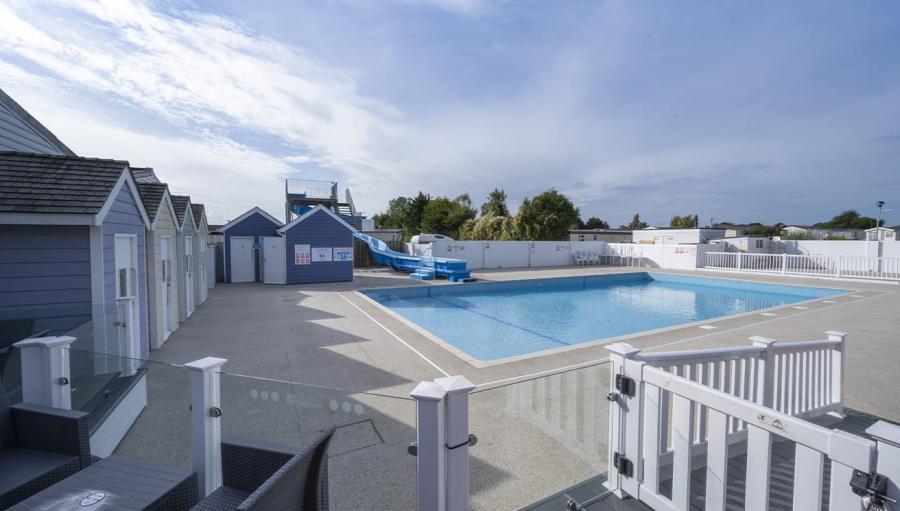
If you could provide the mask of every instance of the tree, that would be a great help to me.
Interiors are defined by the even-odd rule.
[[[780,236],[785,224],[779,223],[770,226],[759,223],[751,223],[748,228],[743,233],[748,236],[758,236],[765,237]]]
[[[828,229],[839,229],[843,228],[866,229],[875,227],[876,219],[871,217],[861,216],[856,210],[847,210],[833,217],[830,221],[814,224],[814,227]],[[884,226],[884,220],[881,220],[879,226]]]
[[[500,217],[509,216],[509,211],[507,205],[506,206],[507,195],[503,189],[496,188],[488,194],[487,200],[481,207],[481,215],[483,216],[492,215]]]
[[[519,240],[520,236],[516,218],[508,216],[500,216],[489,213],[480,217],[476,220],[468,220],[460,230],[460,239],[481,240]]]
[[[387,210],[383,213],[374,215],[373,219],[377,228],[390,228],[403,230],[404,238],[408,240],[411,236],[422,232],[422,219],[426,207],[432,199],[427,195],[420,191],[416,197],[398,197],[390,201]]]
[[[591,217],[585,222],[584,227],[586,229],[609,229],[609,224],[606,222],[596,217]]]
[[[674,228],[696,228],[699,226],[699,222],[698,215],[689,215],[681,216],[675,215],[677,216],[673,216],[670,222],[670,226]]]
[[[455,238],[460,237],[460,230],[468,220],[474,219],[477,213],[475,209],[471,207],[471,200],[468,194],[463,194],[452,200],[446,197],[438,197],[431,200],[425,206],[421,220],[421,232],[441,234]]]
[[[630,224],[620,226],[624,229],[637,230],[645,229],[649,227],[649,224],[645,222],[642,222],[640,218],[639,213],[635,213],[632,220]]]
[[[552,188],[530,199],[526,198],[521,205],[516,217],[520,236],[527,240],[555,240],[568,239],[568,231],[577,225],[580,217],[579,211],[566,196]]]

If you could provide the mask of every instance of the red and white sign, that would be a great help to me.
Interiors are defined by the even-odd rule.
[[[311,262],[311,248],[309,244],[295,244],[295,254],[294,265],[309,265]]]

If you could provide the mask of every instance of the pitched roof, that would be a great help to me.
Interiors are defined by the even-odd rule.
[[[179,226],[183,226],[184,224],[186,213],[190,204],[190,196],[171,195],[171,198],[176,215]]]
[[[193,216],[194,224],[199,227],[202,223],[202,221],[204,214],[205,208],[203,204],[191,203],[191,209]]]
[[[331,210],[320,204],[309,210],[305,213],[277,230],[278,233],[284,233],[300,223],[311,217],[318,212],[324,213],[332,217],[345,227],[351,231],[356,233],[356,229]]]
[[[0,212],[17,213],[94,214],[100,211],[128,164],[127,161],[66,156],[58,156],[18,152],[0,151]]]
[[[49,154],[75,156],[74,152],[66,146],[51,132],[1,89],[0,90],[0,150],[8,150],[34,152],[40,154]]]
[[[151,223],[155,221],[158,211],[161,206],[163,197],[167,189],[167,185],[159,183],[142,183],[138,182],[136,186],[142,202],[147,213]]]
[[[282,226],[284,223],[277,219],[257,206],[252,208],[233,220],[220,227],[219,232],[223,232],[246,219],[254,214],[259,214],[277,226]]]
[[[152,167],[131,167],[132,174],[136,182],[141,183],[161,183],[154,171]]]

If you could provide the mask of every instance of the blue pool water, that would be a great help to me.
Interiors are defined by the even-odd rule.
[[[629,334],[754,311],[842,293],[838,290],[808,287],[775,285],[724,279],[693,277],[641,272],[637,273],[439,286],[423,286],[369,290],[364,293],[379,303],[476,359],[489,361]]]

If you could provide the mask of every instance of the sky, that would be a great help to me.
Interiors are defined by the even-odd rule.
[[[636,213],[653,225],[666,226],[673,215],[698,214],[701,220],[806,224],[824,220],[848,208],[873,217],[875,200],[887,201],[887,224],[900,224],[900,1],[757,2],[414,0],[231,1],[203,2],[132,0],[0,0],[0,86],[81,156],[127,159],[135,166],[150,166],[176,192],[206,205],[210,223],[222,223],[257,205],[281,218],[285,177],[334,180],[351,189],[356,208],[371,215],[384,210],[390,198],[423,192],[453,197],[468,192],[477,206],[495,186],[506,190],[511,207],[551,187],[571,197],[585,219],[595,215],[617,227]]]

